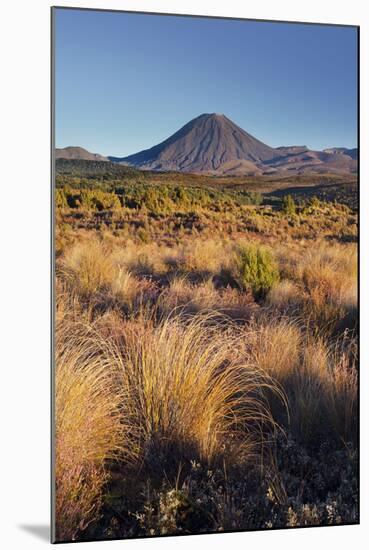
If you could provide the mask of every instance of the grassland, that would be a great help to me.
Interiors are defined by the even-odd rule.
[[[355,180],[326,175],[283,180],[144,173],[120,166],[111,172],[101,163],[58,162],[56,198],[56,484],[57,540],[78,540],[349,523],[358,521],[357,443],[357,201]]]

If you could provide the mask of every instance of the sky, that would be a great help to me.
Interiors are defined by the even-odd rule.
[[[270,146],[304,145],[317,150],[334,146],[357,147],[357,30],[353,27],[279,23],[75,10],[55,9],[55,115],[56,147],[81,146],[94,153],[123,157],[153,146],[167,138],[190,120],[204,113],[223,113],[239,126]]]

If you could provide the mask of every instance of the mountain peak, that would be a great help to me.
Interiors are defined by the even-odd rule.
[[[221,170],[223,165],[227,171],[231,169],[229,164],[236,165],[252,174],[260,171],[255,164],[275,158],[281,154],[249,134],[221,113],[204,113],[190,121],[166,140],[151,148],[119,160],[146,169],[168,171],[207,172],[215,172]]]

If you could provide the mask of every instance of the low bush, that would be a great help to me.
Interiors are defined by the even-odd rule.
[[[284,213],[288,216],[293,216],[296,212],[296,205],[294,200],[292,196],[288,195],[282,198],[282,208]]]
[[[81,190],[80,195],[80,205],[85,208],[100,211],[120,208],[121,204],[117,195],[113,193],[108,193],[98,190]]]
[[[279,273],[277,265],[271,252],[266,248],[251,244],[239,246],[237,257],[238,278],[242,287],[246,290],[250,288],[255,298],[264,298],[271,289],[279,280]]]

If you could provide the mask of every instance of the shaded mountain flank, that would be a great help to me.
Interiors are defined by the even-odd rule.
[[[275,174],[288,175],[311,173],[355,173],[357,169],[357,149],[348,149],[339,147],[317,151],[313,151],[304,146],[271,147],[257,139],[238,126],[223,114],[214,113],[201,115],[192,120],[164,141],[153,147],[125,157],[101,157],[100,160],[106,160],[144,170],[159,171],[173,171],[222,175],[271,175]],[[77,158],[71,156],[63,157],[64,151],[71,148],[76,154],[77,147],[58,150],[58,158]],[[96,160],[96,154],[93,159],[88,159],[84,156],[79,158],[89,160]],[[93,155],[83,149],[85,155]]]

